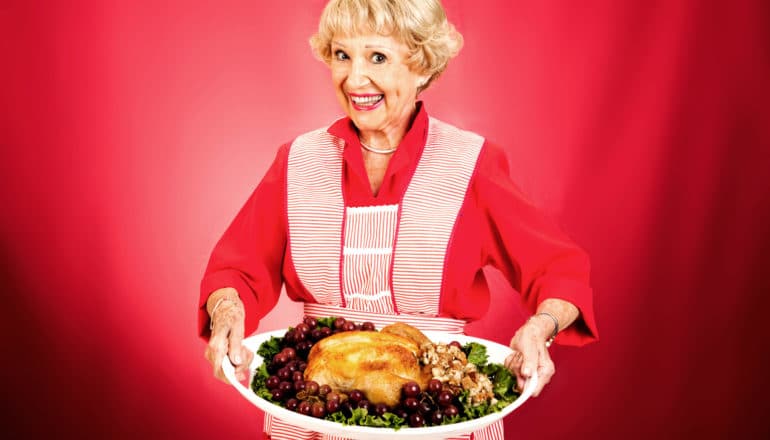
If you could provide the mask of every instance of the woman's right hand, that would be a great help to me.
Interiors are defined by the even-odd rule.
[[[244,380],[254,355],[243,346],[245,310],[236,290],[232,288],[223,288],[212,292],[207,301],[207,308],[211,321],[211,335],[205,353],[206,359],[211,363],[215,377],[227,383],[222,367],[223,356],[228,356],[231,362],[235,367],[235,375],[238,380]]]

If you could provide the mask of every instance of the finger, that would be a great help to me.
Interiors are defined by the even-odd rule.
[[[229,384],[222,369],[222,361],[228,352],[228,337],[230,330],[228,323],[223,320],[215,320],[206,353],[208,359],[212,366],[214,376],[219,379]]]
[[[537,397],[544,388],[551,380],[555,372],[555,365],[550,357],[547,348],[542,348],[540,355],[540,363],[538,367],[538,384],[532,395]]]
[[[244,362],[244,355],[243,353],[244,349],[242,342],[244,335],[244,326],[241,320],[236,319],[230,330],[228,340],[228,354],[232,364],[237,367],[241,366]]]
[[[504,366],[509,370],[512,372],[515,372],[515,361],[516,353],[518,352],[513,352],[506,357],[504,361]]]
[[[539,354],[537,344],[534,339],[527,338],[522,340],[519,350],[522,356],[522,364],[520,368],[520,373],[523,378],[528,379],[536,369],[539,363]]]
[[[213,375],[218,379],[228,383],[228,382],[224,375],[222,368],[222,361],[227,352],[227,340],[223,337],[212,337],[209,342],[205,354],[212,367]]]
[[[515,389],[519,391],[523,391],[523,386],[525,379],[520,373],[521,366],[522,362],[522,357],[521,352],[514,351],[505,358],[504,364],[508,370],[514,374],[516,378],[516,384]]]
[[[254,354],[243,345],[241,348],[241,356],[243,360],[242,364],[236,367],[236,376],[240,382],[248,378],[249,374],[249,368],[253,359]]]
[[[229,348],[228,353],[230,359],[235,368],[235,372],[236,378],[240,381],[244,380],[246,376],[245,372],[248,368],[250,362],[245,362],[249,356],[248,352],[242,344],[244,333],[244,323],[241,314],[237,310],[233,310],[233,324],[230,331],[228,341]]]

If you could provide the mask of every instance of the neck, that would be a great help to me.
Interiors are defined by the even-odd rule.
[[[358,136],[361,143],[364,148],[370,151],[378,152],[385,151],[390,152],[396,150],[410,128],[417,114],[417,106],[415,105],[409,115],[400,119],[402,120],[396,126],[390,127],[380,130],[358,130]]]

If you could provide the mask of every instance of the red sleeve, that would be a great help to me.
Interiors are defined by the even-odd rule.
[[[589,284],[590,264],[587,254],[567,237],[551,218],[529,201],[513,183],[509,175],[507,158],[502,150],[487,141],[479,159],[476,180],[476,188],[479,206],[486,218],[488,229],[483,248],[487,262],[502,272],[509,282],[521,295],[526,306],[534,312],[542,301],[549,298],[558,298],[574,304],[581,312],[576,322],[558,335],[555,341],[569,345],[583,345],[596,339],[598,335],[594,318],[592,292]]]
[[[256,330],[260,319],[274,307],[280,295],[282,284],[281,270],[287,241],[284,208],[286,171],[289,143],[280,148],[272,165],[218,242],[213,250],[201,284],[198,314],[198,330],[201,337],[206,338],[210,336],[208,315],[205,302],[212,291],[225,287],[231,287],[237,290],[245,306],[245,335],[249,334]]]

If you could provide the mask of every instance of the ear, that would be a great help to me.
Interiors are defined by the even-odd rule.
[[[429,81],[431,77],[431,75],[421,75],[416,78],[417,84],[416,83],[417,89],[422,89]]]

